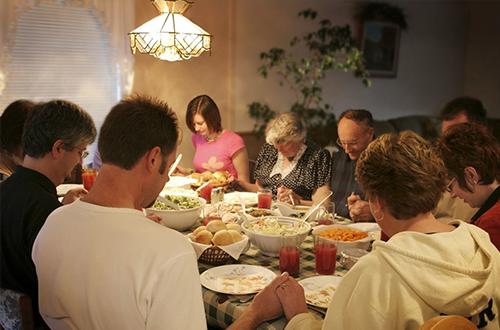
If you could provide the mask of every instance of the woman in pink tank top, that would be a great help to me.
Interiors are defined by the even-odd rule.
[[[216,104],[213,99],[206,95],[200,95],[191,100],[187,106],[186,119],[187,126],[193,133],[192,138],[192,142],[195,148],[195,152],[193,163],[196,172],[203,172],[208,171],[212,172],[223,171],[228,171],[232,176],[240,181],[249,181],[249,167],[247,151],[243,140],[240,136],[233,132],[222,128],[220,112]]]

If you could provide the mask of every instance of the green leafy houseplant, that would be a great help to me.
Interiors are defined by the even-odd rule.
[[[291,49],[302,47],[307,50],[307,56],[303,57],[294,56],[292,51],[279,48],[273,48],[260,54],[260,58],[263,62],[258,71],[263,78],[267,78],[271,72],[277,75],[281,86],[286,85],[294,91],[295,101],[291,107],[290,111],[297,113],[305,123],[311,138],[320,145],[324,146],[334,141],[337,135],[331,133],[335,131],[336,125],[335,116],[330,105],[323,102],[321,81],[325,78],[327,73],[332,70],[352,71],[357,73],[366,87],[370,86],[368,75],[363,65],[362,55],[353,38],[349,25],[341,26],[332,25],[329,19],[319,20],[319,26],[317,30],[307,33],[300,37],[294,37],[290,43]],[[256,120],[253,130],[262,136],[268,121],[276,115],[276,111],[272,110],[268,105],[258,102],[253,102],[248,107],[249,115]],[[298,16],[304,19],[314,21],[318,15],[314,10],[308,9],[299,12]]]

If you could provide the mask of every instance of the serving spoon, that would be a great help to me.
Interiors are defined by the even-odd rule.
[[[168,173],[168,174],[169,179],[177,167],[180,162],[182,158],[182,154],[180,153],[177,157],[174,162],[171,166]]]
[[[168,199],[165,198],[159,195],[157,198],[157,200],[172,208],[176,210],[180,210],[180,209],[179,205],[176,204]]]
[[[319,209],[322,205],[333,193],[331,190],[328,195],[325,197],[317,204],[313,207],[306,213],[302,219],[304,222],[314,213]]]

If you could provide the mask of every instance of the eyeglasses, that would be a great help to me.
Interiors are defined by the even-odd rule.
[[[451,193],[452,192],[452,188],[453,184],[456,180],[456,179],[454,176],[448,183],[445,188],[446,191]]]
[[[355,145],[359,143],[359,138],[358,140],[350,141],[341,141],[340,138],[337,138],[336,142],[338,146],[342,147],[343,148],[345,146],[351,146]]]

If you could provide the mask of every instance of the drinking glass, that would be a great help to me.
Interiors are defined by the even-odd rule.
[[[82,180],[84,187],[86,190],[90,190],[96,178],[97,174],[97,170],[93,168],[86,168],[82,169]]]
[[[258,202],[258,208],[269,209],[271,208],[272,200],[272,194],[271,190],[267,189],[262,189],[257,192]]]
[[[279,264],[281,273],[288,272],[291,276],[295,277],[299,275],[300,267],[300,250],[298,246],[298,241],[296,237],[282,236],[281,242],[281,246],[279,254]]]
[[[206,200],[207,203],[211,203],[211,197],[213,188],[212,184],[208,183],[207,185],[198,191],[200,197]]]
[[[317,273],[321,275],[330,275],[334,274],[336,266],[336,259],[337,249],[336,245],[332,242],[322,239],[318,236],[315,236],[314,253],[315,251],[315,268]]]

